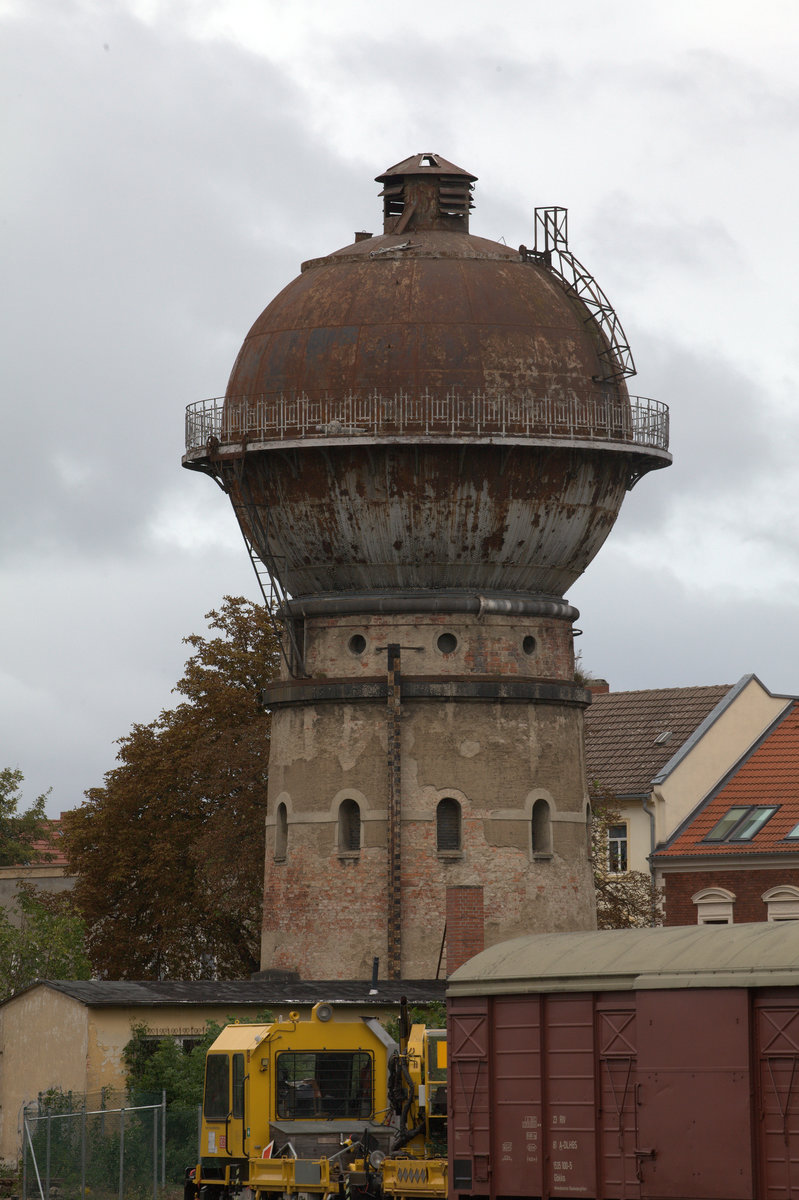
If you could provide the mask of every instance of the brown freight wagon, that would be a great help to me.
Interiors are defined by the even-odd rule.
[[[513,939],[477,955],[451,976],[448,992],[450,1198],[456,1200],[478,1197],[574,1197],[640,1200],[799,1200],[799,922],[537,935]]]

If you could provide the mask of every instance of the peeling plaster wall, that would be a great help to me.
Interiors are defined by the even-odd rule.
[[[85,1006],[41,984],[6,1002],[0,1010],[0,1161],[15,1162],[21,1147],[21,1111],[24,1104],[37,1098],[38,1093],[52,1087],[83,1092],[85,1088],[88,1056],[88,1012]]]
[[[379,684],[389,642],[402,646],[402,687],[466,682],[474,694],[452,698],[436,695],[401,700],[402,974],[409,978],[432,978],[438,970],[444,936],[447,888],[470,886],[484,889],[485,945],[527,932],[595,927],[593,880],[587,851],[583,711],[580,703],[516,699],[502,695],[504,680],[567,683],[574,677],[571,623],[562,619],[438,615],[419,617],[360,617],[308,621],[306,663],[314,684],[332,679],[344,697],[350,680]],[[261,966],[297,969],[304,978],[369,978],[374,955],[387,964],[387,898],[388,746],[387,699],[338,700],[276,706],[272,721]],[[447,797],[458,800],[462,815],[461,850],[438,853],[436,841],[436,808]],[[357,801],[361,818],[361,850],[349,852],[339,845],[339,806],[347,798]],[[531,835],[532,807],[538,797],[549,803],[553,852],[534,856]],[[286,852],[276,854],[276,812],[281,803],[287,808]],[[454,650],[444,654],[437,645],[442,632],[457,640]],[[357,654],[350,649],[352,637],[360,637]]]

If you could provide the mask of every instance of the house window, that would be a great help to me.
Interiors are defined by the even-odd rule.
[[[750,841],[777,810],[777,806],[734,806],[717,822],[703,840],[712,843]]]
[[[532,844],[532,851],[534,855],[540,855],[551,856],[552,852],[550,809],[548,802],[542,798],[538,798],[533,805],[531,826]]]
[[[287,854],[287,811],[285,803],[280,803],[277,809],[275,831],[275,848],[274,855],[275,861],[285,861]]]
[[[628,828],[626,823],[621,823],[608,826],[608,870],[612,873],[625,873],[628,869]]]
[[[780,885],[770,889],[761,896],[767,907],[767,921],[799,920],[799,888],[789,885]]]
[[[708,924],[728,925],[733,923],[733,907],[736,898],[734,893],[719,887],[712,887],[701,890],[692,896],[692,901],[695,905],[697,910],[697,924],[703,925]]]
[[[436,811],[436,840],[438,853],[456,852],[461,850],[461,807],[458,801],[452,798],[444,798],[438,803]]]
[[[359,804],[351,799],[344,799],[341,804],[339,810],[339,850],[343,852],[358,852],[361,847],[361,820]]]

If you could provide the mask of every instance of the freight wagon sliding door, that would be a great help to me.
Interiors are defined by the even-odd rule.
[[[641,1193],[640,1180],[641,1164],[637,1154],[639,1150],[637,1114],[638,1080],[635,998],[620,1006],[619,997],[611,995],[605,998],[599,996],[596,1011],[599,1072],[599,1099],[598,1132],[600,1140],[600,1171],[603,1182],[600,1194],[624,1200],[639,1200]]]
[[[799,1196],[799,997],[793,989],[786,989],[781,997],[763,992],[756,1001],[754,1017],[759,1093],[759,1169],[761,1184],[760,1193],[762,1200],[797,1200]]]
[[[744,988],[688,989],[637,991],[638,1093],[638,1150],[642,1200],[751,1200],[754,1194],[751,1142],[751,1087],[748,994]]]
[[[492,1156],[494,1168],[493,1194],[505,1196],[536,1196],[541,1194],[542,1127],[540,1028],[541,997],[532,995],[521,998],[495,998],[493,1002],[493,1063],[492,1111],[493,1121]]]
[[[546,1141],[546,1187],[544,1195],[553,1197],[596,1196],[596,1155],[595,1110],[596,1097],[593,994],[557,994],[545,997],[542,1002],[544,1062],[543,1122]]]

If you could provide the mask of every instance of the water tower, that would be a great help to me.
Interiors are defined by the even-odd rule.
[[[387,978],[431,978],[486,945],[524,932],[590,928],[596,922],[587,838],[588,807],[583,752],[583,710],[591,697],[574,679],[573,623],[578,614],[563,597],[604,543],[627,491],[646,472],[670,464],[666,406],[629,395],[624,379],[635,371],[621,327],[602,290],[569,251],[564,208],[536,209],[534,247],[517,249],[469,234],[474,176],[433,153],[407,159],[382,174],[383,233],[357,233],[352,245],[303,264],[301,273],[262,311],[243,343],[223,399],[190,406],[184,466],[210,474],[228,493],[256,567],[277,599],[285,656],[282,678],[266,690],[272,712],[262,966],[298,970],[304,978],[358,978],[369,974],[376,955]]]

